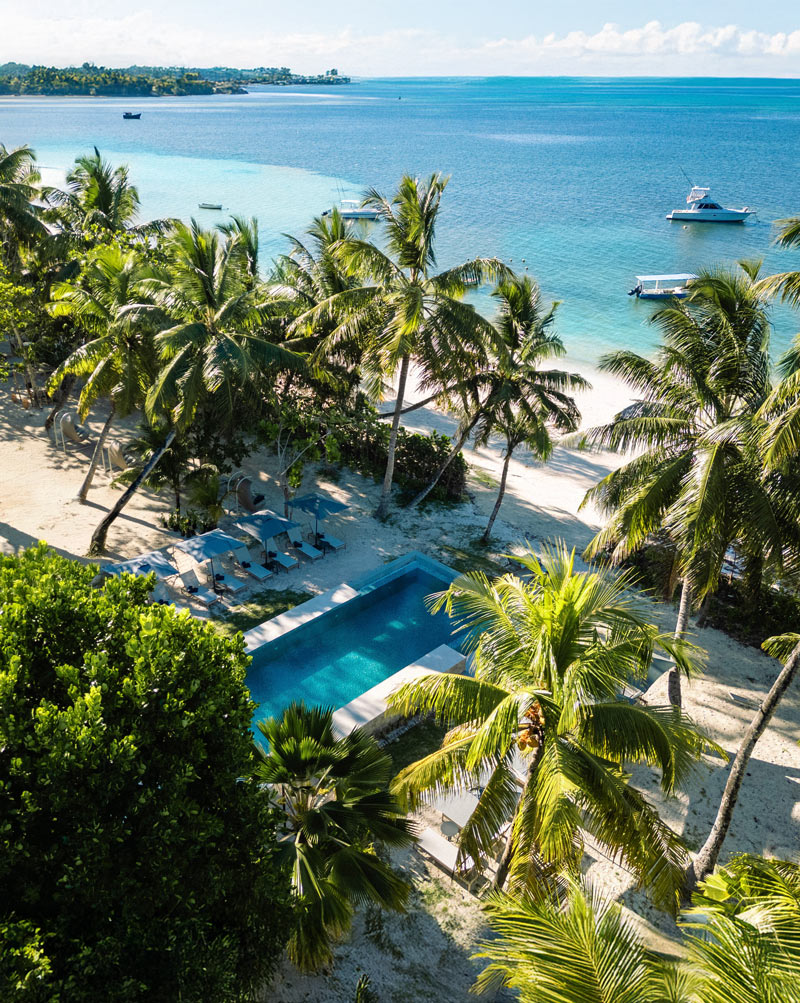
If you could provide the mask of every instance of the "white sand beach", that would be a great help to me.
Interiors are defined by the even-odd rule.
[[[384,937],[368,936],[360,916],[347,943],[339,946],[334,974],[309,978],[286,970],[267,998],[284,1003],[305,1000],[339,1003],[352,999],[358,975],[367,971],[380,998],[463,1000],[476,970],[468,959],[482,926],[478,901],[424,864],[414,851],[403,857],[415,884],[413,909],[406,916],[386,916]],[[447,561],[447,547],[466,551],[482,532],[495,498],[501,456],[498,445],[464,454],[471,466],[468,500],[456,507],[430,507],[423,512],[395,509],[385,524],[371,519],[380,486],[344,469],[336,478],[309,467],[301,490],[319,489],[347,503],[349,509],[328,521],[329,530],[347,542],[347,550],[273,579],[274,587],[321,592],[414,548]],[[89,459],[79,451],[62,452],[42,429],[47,411],[24,410],[4,394],[0,396],[0,536],[13,548],[25,547],[42,538],[63,555],[84,559],[93,529],[119,494],[107,474],[99,470],[86,506],[73,501]],[[495,527],[493,551],[499,554],[557,537],[581,550],[599,523],[594,511],[577,511],[585,490],[622,460],[617,456],[558,447],[546,466],[520,452],[512,463],[506,499]],[[756,747],[722,856],[747,851],[796,859],[800,836],[800,693],[796,684],[784,699],[770,727]],[[733,753],[758,699],[768,690],[779,663],[713,629],[698,630],[693,639],[709,653],[707,673],[685,687],[685,708],[724,748]],[[107,560],[124,559],[177,541],[158,521],[171,508],[171,497],[144,491],[128,507],[109,533]],[[703,842],[713,819],[727,772],[720,760],[708,760],[681,795],[662,806],[666,819],[696,847]],[[598,884],[669,933],[671,924],[648,907],[622,867],[601,857],[590,863],[589,874]],[[578,400],[587,426],[606,421],[630,401],[624,387],[603,374],[587,373],[595,387]],[[265,505],[280,512],[282,501],[273,478],[274,458],[263,453],[251,455],[242,466],[266,496]],[[408,415],[408,428],[453,430],[449,417],[427,408]],[[672,607],[654,604],[654,614],[668,630],[675,620]],[[105,416],[100,408],[85,423],[97,435]],[[636,780],[647,790],[654,779],[644,770]],[[227,515],[220,528],[231,530],[235,520]]]

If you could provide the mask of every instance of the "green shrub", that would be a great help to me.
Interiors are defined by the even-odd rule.
[[[250,724],[253,706],[244,683],[246,659],[241,641],[222,638],[213,628],[173,609],[146,603],[151,582],[126,576],[97,589],[90,587],[97,568],[62,559],[43,546],[0,561],[0,1000],[42,1003],[133,1003],[140,1000],[234,1001],[270,977],[291,928],[287,883],[276,861],[274,810],[251,781],[253,746]]]

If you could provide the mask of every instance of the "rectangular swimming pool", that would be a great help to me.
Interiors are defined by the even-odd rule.
[[[322,705],[339,708],[443,643],[459,646],[452,636],[452,625],[446,613],[431,615],[424,602],[424,597],[448,588],[448,579],[416,564],[411,564],[398,574],[364,587],[359,595],[256,649],[246,679],[253,699],[259,704],[254,720],[278,714],[293,700],[303,700],[310,705]]]

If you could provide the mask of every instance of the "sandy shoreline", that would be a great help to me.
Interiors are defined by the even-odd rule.
[[[431,973],[425,998],[463,999],[474,973],[467,957],[481,929],[478,903],[447,882],[431,881],[429,869],[413,854],[408,862],[417,883],[417,912],[386,920],[389,937],[403,947],[403,963],[365,938],[360,918],[351,939],[338,951],[339,963],[333,978],[299,978],[288,973],[269,999],[341,1003],[352,998],[357,974],[367,970],[380,997],[390,999],[426,967]],[[443,546],[464,550],[482,531],[495,498],[501,456],[498,442],[487,449],[464,451],[470,466],[469,499],[459,506],[411,512],[396,509],[384,525],[370,518],[380,486],[344,469],[334,481],[308,468],[302,489],[326,491],[351,506],[330,522],[330,530],[347,541],[347,551],[273,579],[274,586],[320,592],[414,548],[445,558]],[[100,470],[86,506],[73,500],[89,459],[82,452],[61,452],[42,428],[48,411],[23,410],[5,393],[0,396],[0,536],[17,549],[43,538],[65,556],[83,558],[95,526],[118,495],[106,473]],[[535,462],[521,450],[511,465],[507,496],[496,525],[494,550],[500,554],[529,540],[534,543],[557,537],[581,549],[599,523],[595,512],[577,510],[585,491],[622,460],[618,456],[557,448],[547,466]],[[756,749],[723,855],[746,851],[795,858],[800,840],[800,688],[794,685]],[[743,647],[715,630],[701,630],[694,639],[710,653],[707,674],[685,687],[686,710],[731,753],[751,716],[752,705],[733,700],[757,700],[769,687],[779,665],[756,649]],[[717,759],[701,767],[682,794],[661,806],[667,820],[696,848],[708,832],[727,773]],[[121,559],[175,542],[176,537],[162,529],[158,518],[170,510],[170,496],[142,492],[110,530],[107,560]],[[631,400],[626,388],[608,376],[580,367],[595,387],[578,400],[587,426],[604,422]],[[602,858],[591,862],[589,873],[600,885],[669,932],[670,924],[647,907],[622,868]],[[269,507],[280,510],[282,500],[271,474],[275,459],[262,453],[247,458],[242,469],[256,479]],[[447,416],[426,408],[407,415],[409,429],[451,431],[454,422]],[[654,614],[667,629],[674,623],[673,608],[654,604]],[[98,407],[86,424],[97,435],[105,415]],[[646,790],[653,781],[644,770],[637,779]],[[438,933],[430,925],[430,915],[438,917]],[[226,516],[221,528],[232,529],[233,520]]]

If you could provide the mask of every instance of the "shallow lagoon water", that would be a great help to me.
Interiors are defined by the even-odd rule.
[[[246,95],[172,99],[0,98],[0,141],[8,145],[30,142],[44,166],[63,171],[77,153],[98,145],[106,157],[129,162],[147,216],[196,216],[209,224],[232,212],[259,216],[264,263],[288,247],[283,233],[300,233],[310,218],[341,197],[355,196],[370,184],[388,192],[403,172],[425,174],[438,169],[452,175],[440,226],[439,259],[443,267],[475,254],[497,255],[538,277],[547,296],[561,300],[557,322],[571,359],[592,363],[605,351],[622,346],[648,352],[657,338],[647,322],[653,307],[625,296],[636,273],[692,271],[741,258],[764,258],[766,271],[798,267],[798,254],[773,247],[773,220],[800,211],[800,80],[461,79],[363,80],[342,88],[265,88]],[[689,186],[683,171],[697,184],[711,184],[713,196],[724,204],[756,206],[757,220],[742,226],[685,226],[665,221],[666,212],[683,204]],[[786,347],[798,324],[786,310],[776,310],[776,348]],[[223,202],[224,213],[198,210],[200,201]],[[122,110],[142,110],[141,121],[122,121]],[[492,309],[488,297],[475,294],[481,308]]]

